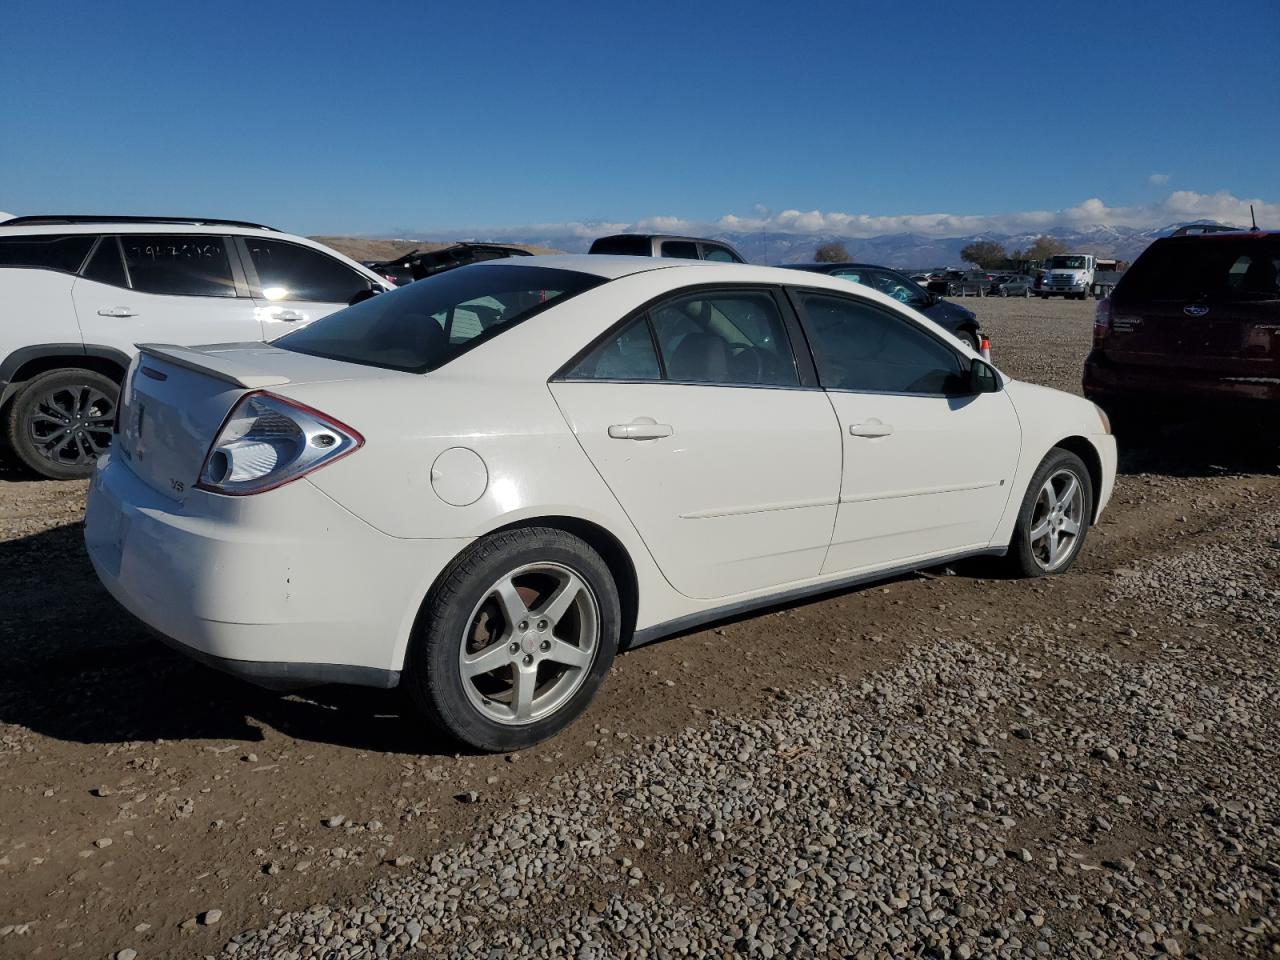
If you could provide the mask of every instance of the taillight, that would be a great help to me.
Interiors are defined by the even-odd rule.
[[[1109,297],[1104,297],[1097,302],[1093,330],[1093,341],[1095,345],[1104,340],[1112,330],[1112,316],[1111,301]]]
[[[113,435],[119,435],[121,422],[122,409],[128,396],[134,371],[140,361],[136,356],[128,368],[120,386],[120,391],[116,401],[113,417],[112,431]]]
[[[197,486],[207,491],[229,495],[250,495],[271,490],[297,479],[358,449],[364,442],[363,437],[353,429],[309,407],[266,392],[254,392],[244,396],[227,417],[206,457]]]

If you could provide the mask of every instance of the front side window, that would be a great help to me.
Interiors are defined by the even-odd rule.
[[[916,285],[904,277],[888,271],[875,271],[871,274],[876,288],[897,301],[914,306],[927,305],[928,301],[927,294]]]
[[[813,293],[801,293],[806,326],[822,387],[830,389],[909,394],[947,394],[956,390],[962,378],[962,363],[958,354],[907,320],[894,316],[887,311],[859,301]]]
[[[709,261],[734,263],[739,261],[728,248],[711,244],[704,244],[704,259]]]
[[[0,236],[0,267],[20,267],[49,269],[71,273],[78,272],[96,238],[92,235],[50,235]]]
[[[372,366],[419,373],[437,369],[480,343],[497,336],[542,311],[606,281],[595,275],[543,267],[507,266],[497,263],[466,266],[440,273],[360,302],[272,342],[275,346],[301,353]]]
[[[661,256],[669,258],[692,259],[699,259],[697,244],[690,241],[663,241],[661,245]]]
[[[237,296],[224,238],[215,236],[159,235],[126,234],[121,236],[124,258],[133,289],[146,293],[168,295],[231,297]]]
[[[257,273],[263,297],[271,301],[290,300],[348,304],[354,296],[371,288],[369,279],[322,252],[294,243],[251,236],[243,238]]]

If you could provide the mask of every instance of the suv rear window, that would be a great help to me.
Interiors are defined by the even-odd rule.
[[[467,266],[432,276],[350,306],[274,341],[275,346],[305,354],[361,364],[418,373],[437,369],[471,348],[498,335],[543,310],[604,282],[604,277],[552,268],[482,264]]]
[[[1280,237],[1226,237],[1206,235],[1199,237],[1173,238],[1153,243],[1123,276],[1113,298],[1120,301],[1255,301],[1280,299],[1277,276],[1280,271]]]
[[[0,266],[45,268],[72,273],[78,272],[95,240],[95,235],[50,235],[9,236],[0,237]]]

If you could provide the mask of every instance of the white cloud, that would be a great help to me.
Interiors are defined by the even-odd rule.
[[[1206,219],[1244,227],[1250,224],[1249,205],[1253,203],[1260,226],[1280,228],[1280,202],[1238,198],[1226,191],[1206,194],[1183,190],[1151,203],[1112,207],[1096,196],[1067,208],[974,215],[945,213],[882,215],[790,209],[774,212],[757,205],[751,215],[727,214],[709,221],[668,215],[653,216],[630,222],[573,222],[476,228],[444,232],[430,231],[426,237],[455,238],[462,235],[491,238],[546,239],[584,239],[625,231],[702,235],[728,233],[818,234],[850,239],[908,233],[936,239],[987,233],[1014,235],[1109,226],[1152,229],[1179,222]]]
[[[1171,177],[1169,173],[1152,173],[1148,178],[1148,182],[1153,185],[1165,185],[1170,181]]]

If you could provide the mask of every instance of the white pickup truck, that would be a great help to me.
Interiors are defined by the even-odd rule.
[[[1043,298],[1058,295],[1070,298],[1086,299],[1091,295],[1094,282],[1097,263],[1094,255],[1073,253],[1052,256],[1046,262],[1045,271],[1034,293]]]

